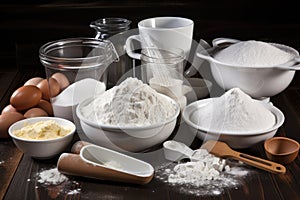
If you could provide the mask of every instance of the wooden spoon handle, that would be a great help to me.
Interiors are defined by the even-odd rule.
[[[286,172],[286,168],[282,165],[271,161],[260,158],[237,152],[236,152],[231,156],[236,159],[250,165],[267,171],[278,174],[283,174]]]

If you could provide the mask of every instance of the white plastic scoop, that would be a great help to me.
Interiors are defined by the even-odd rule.
[[[145,184],[149,183],[152,179],[154,175],[154,168],[148,163],[115,151],[102,147],[94,145],[85,145],[80,151],[80,155],[76,154],[64,153],[59,158],[57,166],[59,171],[71,175],[80,176],[99,179],[102,180],[106,180],[139,184]]]
[[[171,140],[163,143],[165,158],[172,161],[177,161],[186,158],[193,159],[193,155],[194,155],[196,151],[193,150],[183,143],[172,140]]]
[[[94,165],[112,169],[123,173],[130,174],[135,176],[146,177],[153,175],[154,171],[153,167],[149,164],[143,161],[137,159],[115,151],[102,147],[94,145],[87,145],[81,149],[80,154],[81,159],[86,162]]]

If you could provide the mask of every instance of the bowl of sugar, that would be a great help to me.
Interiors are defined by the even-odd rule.
[[[274,136],[278,129],[284,123],[284,115],[279,109],[267,102],[253,99],[238,88],[233,88],[219,97],[205,99],[194,102],[188,105],[183,111],[182,115],[183,119],[191,129],[193,133],[196,133],[198,138],[205,140],[218,140],[223,141],[233,148],[247,148],[266,140]]]
[[[93,143],[97,145],[120,151],[136,152],[145,150],[153,146],[161,143],[169,137],[175,128],[180,111],[180,106],[176,101],[169,97],[159,93],[146,84],[136,78],[128,78],[119,84],[97,96],[85,100],[77,105],[76,112],[80,122],[79,126],[81,127],[86,137]]]
[[[213,47],[208,49],[203,50],[197,53],[197,56],[202,59],[207,60],[210,64],[212,74],[215,80],[223,89],[228,90],[235,87],[239,87],[247,94],[256,99],[261,99],[273,96],[281,92],[288,87],[294,77],[295,71],[300,69],[299,62],[299,52],[293,48],[282,44],[270,43],[252,40],[242,41],[226,38],[218,38],[213,41]]]

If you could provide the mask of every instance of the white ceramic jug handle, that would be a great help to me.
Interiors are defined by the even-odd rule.
[[[274,68],[282,70],[288,70],[295,71],[300,70],[300,57],[297,57],[295,58],[291,61],[287,63],[286,63],[283,65],[275,66]]]
[[[141,58],[141,54],[137,53],[134,53],[133,45],[132,42],[133,40],[137,40],[137,41],[141,42],[141,39],[139,35],[134,35],[132,36],[131,36],[127,38],[125,46],[127,54],[132,58],[140,60]]]
[[[229,38],[217,38],[212,41],[213,47],[219,46],[223,44],[229,43],[232,44],[240,42],[240,40],[233,39]]]

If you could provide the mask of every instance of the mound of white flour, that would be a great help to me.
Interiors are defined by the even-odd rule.
[[[253,99],[238,88],[234,88],[225,93],[221,97],[215,98],[209,103],[205,106],[200,109],[199,108],[199,112],[195,113],[196,123],[203,128],[217,131],[228,132],[236,132],[257,131],[261,131],[266,130],[274,126],[276,120],[274,114],[266,108],[258,101]]]
[[[67,177],[59,172],[57,168],[53,168],[51,169],[42,171],[38,173],[38,178],[39,176],[38,182],[50,185],[58,185],[65,181],[69,180],[68,179]]]
[[[290,54],[268,43],[252,40],[240,42],[233,44],[217,53],[214,57],[217,60],[223,63],[239,66],[254,67],[270,67],[288,62],[294,58],[294,55]]]
[[[193,161],[185,163],[180,163],[175,166],[173,170],[174,172],[169,175],[168,182],[173,183],[179,183],[183,184],[186,183],[190,183],[197,186],[201,186],[203,183],[203,181],[209,180],[218,179],[220,178],[220,174],[223,170],[230,171],[230,169],[229,165],[226,165],[226,160],[215,156],[203,149],[198,149],[200,150],[194,151],[196,152],[194,157],[199,161],[193,162]]]
[[[84,117],[92,121],[102,124],[128,126],[140,126],[149,125],[164,121],[175,115],[176,109],[175,105],[168,99],[158,93],[149,86],[136,78],[128,78],[121,83],[121,84],[110,89],[95,98],[92,102],[81,109],[81,112]]]

